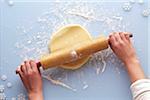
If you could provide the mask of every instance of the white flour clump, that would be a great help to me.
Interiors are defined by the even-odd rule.
[[[102,59],[103,67],[101,71],[103,73],[105,71],[106,67],[106,62],[103,60]]]
[[[65,13],[68,14],[75,16],[76,16],[89,20],[95,19],[94,14],[94,13],[93,9],[90,9],[87,7],[75,6],[75,7],[66,11]]]
[[[17,100],[16,97],[12,97],[11,100]]]
[[[72,60],[77,60],[78,59],[78,55],[76,51],[74,50],[70,52],[72,53],[71,54]]]
[[[0,85],[0,93],[4,93],[5,87],[4,89],[4,85]]]
[[[30,39],[29,41],[27,41],[28,44],[32,44],[31,43]]]
[[[5,93],[0,93],[0,100],[6,100],[6,96]]]
[[[83,82],[83,88],[82,89],[84,90],[88,88],[90,86],[85,82]]]
[[[148,17],[150,14],[150,9],[146,9],[144,10],[143,10],[142,14],[144,17]]]
[[[134,0],[130,0],[130,3],[133,4],[137,1]]]
[[[8,4],[9,6],[13,6],[14,5],[14,1],[10,0],[8,0]]]
[[[144,0],[139,0],[138,3],[140,4],[144,4]]]
[[[130,11],[132,9],[132,5],[128,2],[124,3],[122,7],[124,11]]]
[[[6,81],[7,80],[7,76],[6,75],[2,75],[1,78],[1,80]]]
[[[12,83],[10,82],[8,82],[7,85],[8,88],[11,88],[12,87]]]
[[[17,100],[26,100],[26,96],[22,93],[21,93],[17,96]]]

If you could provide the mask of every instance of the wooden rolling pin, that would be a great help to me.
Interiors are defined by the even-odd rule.
[[[107,49],[109,45],[108,40],[105,36],[101,36],[101,37],[94,39],[91,41],[84,41],[83,43],[73,46],[73,48],[71,49],[63,49],[50,54],[41,58],[39,62],[37,64],[38,67],[42,66],[43,68],[44,69],[45,69],[58,66],[58,65],[62,65],[68,63],[73,62],[84,57],[92,54],[97,52],[101,50]],[[132,37],[132,34],[130,34],[130,37]]]
[[[46,56],[41,57],[40,61],[37,63],[38,67],[41,66],[43,67],[43,69],[51,68],[52,67],[56,67],[56,66],[68,63],[73,62],[84,57],[92,54],[101,50],[103,50],[107,48],[108,48],[108,41],[106,37],[102,36],[98,38],[91,41],[84,41],[83,43],[73,46],[73,48],[71,49],[63,49],[50,54]]]

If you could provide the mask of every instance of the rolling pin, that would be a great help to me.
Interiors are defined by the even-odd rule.
[[[38,67],[42,66],[44,70],[45,69],[55,67],[59,65],[65,64],[68,63],[73,62],[84,57],[92,54],[97,52],[101,50],[107,49],[109,45],[108,40],[105,36],[101,36],[101,37],[94,39],[91,41],[85,41],[76,46],[76,45],[71,49],[62,49],[50,54],[46,56],[41,57],[41,58],[37,64]],[[132,34],[129,36],[132,37]]]

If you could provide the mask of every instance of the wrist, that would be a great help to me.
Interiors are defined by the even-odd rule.
[[[29,100],[43,100],[43,92],[41,91],[39,92],[32,92],[28,94]]]
[[[136,64],[139,64],[139,61],[137,57],[132,57],[134,58],[129,58],[124,61],[125,65],[128,66]]]
[[[130,77],[132,83],[138,80],[146,78],[145,77],[145,76],[140,64],[139,60],[137,58],[135,59],[130,59],[129,61],[125,62],[125,65],[128,73]]]

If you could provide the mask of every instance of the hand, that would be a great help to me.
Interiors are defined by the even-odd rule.
[[[129,75],[132,83],[140,79],[144,79],[145,77],[144,73],[141,67],[139,60],[138,60],[136,55],[135,50],[131,42],[129,35],[129,33],[125,33],[121,32],[120,33],[116,33],[109,36],[109,42],[110,46],[116,55],[123,61],[125,65]]]
[[[125,63],[129,63],[134,60],[137,60],[137,56],[136,55],[135,50],[132,44],[129,36],[131,34],[127,33],[119,32],[120,33],[115,33],[109,36],[109,40],[110,46],[116,55]]]
[[[43,100],[42,89],[42,80],[41,75],[38,68],[37,67],[36,63],[34,61],[30,60],[31,61],[25,61],[16,71],[18,74],[19,72],[19,75],[27,91],[29,96],[29,100]]]

